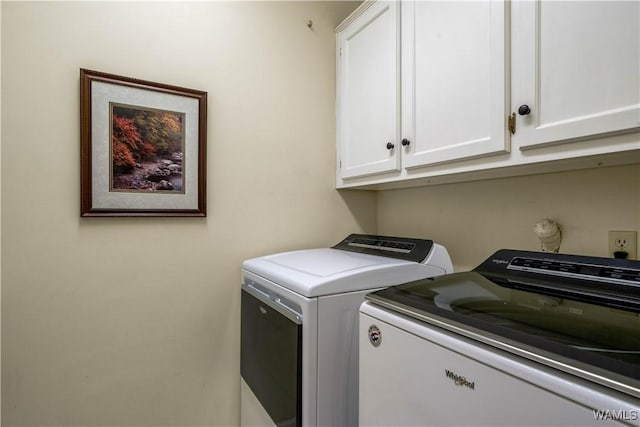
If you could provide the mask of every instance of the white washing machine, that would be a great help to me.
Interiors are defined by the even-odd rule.
[[[392,285],[423,278],[437,276],[452,272],[452,263],[445,248],[428,240],[353,234],[332,248],[302,250],[266,256],[245,261],[242,268],[241,336],[241,426],[358,426],[358,309],[366,293]]]
[[[569,426],[640,425],[640,262],[570,255],[504,250],[493,255],[475,270],[402,284],[369,294],[360,309],[360,425],[365,426],[447,426],[474,425],[497,426]]]

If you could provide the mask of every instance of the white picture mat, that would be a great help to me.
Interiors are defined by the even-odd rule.
[[[92,193],[92,208],[99,209],[149,210],[158,209],[198,209],[198,180],[199,110],[198,99],[97,81],[92,81],[91,86],[91,117]],[[184,128],[183,179],[184,193],[133,192],[110,192],[110,149],[110,130],[112,125],[110,114],[110,103],[125,104],[144,108],[173,111],[185,114]]]

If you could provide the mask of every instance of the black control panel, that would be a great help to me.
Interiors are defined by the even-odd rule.
[[[433,241],[429,240],[386,236],[355,234],[351,234],[342,241],[333,247],[335,249],[394,258],[417,262],[422,262],[429,254],[433,246]]]
[[[483,262],[474,271],[506,286],[515,288],[532,289],[548,294],[628,309],[640,310],[640,261],[561,254],[510,250],[500,250]]]
[[[617,282],[626,282],[640,285],[640,269],[628,268],[578,262],[571,263],[549,259],[538,259],[527,257],[516,257],[508,264],[507,269],[554,274],[559,276],[581,278],[589,280]]]

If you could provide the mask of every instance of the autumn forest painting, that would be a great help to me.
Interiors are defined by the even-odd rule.
[[[155,110],[126,105],[111,104],[111,167],[112,175],[110,191],[143,192],[173,192],[184,193],[183,176],[184,132],[184,113]]]

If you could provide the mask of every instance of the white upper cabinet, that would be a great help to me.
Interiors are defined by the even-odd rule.
[[[517,1],[512,3],[512,111],[517,112],[517,131],[512,141],[522,149],[533,148],[549,144],[598,136],[619,134],[637,131],[640,126],[640,1]]]
[[[510,149],[507,128],[508,106],[506,94],[506,26],[505,5],[502,1],[402,1],[402,110],[403,166],[408,168],[506,152]]]
[[[595,167],[640,163],[640,0],[563,1],[559,0],[440,0],[406,0],[394,2],[365,1],[338,29],[337,86],[337,187],[384,189]]]
[[[399,2],[377,2],[371,4],[342,31],[339,30],[337,41],[338,84],[337,97],[337,124],[339,145],[338,160],[339,176],[343,178],[369,175],[399,170],[400,160],[398,153],[400,145],[398,140],[400,115],[399,94]]]

